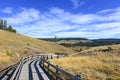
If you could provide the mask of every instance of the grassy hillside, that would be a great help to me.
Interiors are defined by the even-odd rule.
[[[22,56],[32,54],[47,53],[52,53],[59,52],[64,53],[62,52],[70,54],[71,53],[75,53],[70,49],[66,48],[55,43],[45,42],[47,41],[38,40],[33,38],[27,37],[22,35],[9,32],[1,30],[0,31],[0,63],[1,64],[6,64],[7,66],[7,62],[11,61],[11,59],[14,64],[14,61],[18,61],[14,59],[17,59]],[[0,69],[2,68],[0,64],[0,67]]]
[[[84,80],[120,80],[120,45],[110,45],[112,46],[107,46],[95,47],[81,52],[77,54],[71,55],[71,57],[68,57],[60,59],[51,60],[51,62],[66,70],[67,71],[68,71],[76,75],[79,74],[80,74],[83,79]]]
[[[88,49],[92,47],[96,47],[101,46],[111,45],[120,44],[120,39],[109,38],[103,39],[92,39],[94,40],[83,38],[57,38],[56,44],[57,43],[63,46],[70,48],[76,52],[80,52],[84,50]],[[56,40],[53,38],[43,38],[45,39],[40,39],[43,40],[53,42]]]
[[[86,50],[84,50],[76,54],[72,54],[75,56],[79,56],[83,55],[84,56],[89,56],[87,55],[91,56],[100,54],[105,53],[111,54],[110,53],[114,55],[117,53],[118,54],[120,54],[120,44],[117,45],[112,45],[106,46],[92,47]]]

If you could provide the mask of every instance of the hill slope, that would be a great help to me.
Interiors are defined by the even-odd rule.
[[[52,63],[56,65],[58,65],[63,69],[76,75],[79,74],[80,74],[82,79],[85,80],[120,80],[120,45],[108,45],[110,46],[105,46],[93,47],[87,50],[82,51],[76,54],[71,55],[71,57],[68,57],[59,59],[55,59],[51,60]]]
[[[75,52],[70,49],[64,47],[57,44],[44,41],[35,39],[33,38],[28,37],[20,35],[21,34],[17,34],[1,30],[0,31],[0,64],[4,64],[8,64],[6,63],[12,60],[13,64],[15,60],[16,61],[18,61],[14,59],[17,59],[22,56],[32,54],[47,53],[52,53],[59,52],[66,53],[71,54],[69,53],[73,53]],[[0,66],[1,69],[1,65]]]
[[[118,45],[109,45],[105,46],[93,47],[89,49],[85,50],[82,51],[76,54],[72,54],[72,56],[82,56],[80,55],[86,56],[97,55],[101,54],[102,55],[106,53],[107,54],[111,54],[115,55],[116,54],[120,55],[120,44],[116,44]]]

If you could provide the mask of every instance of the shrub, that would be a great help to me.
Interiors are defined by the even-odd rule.
[[[10,57],[14,56],[13,55],[12,52],[6,51],[6,55]]]

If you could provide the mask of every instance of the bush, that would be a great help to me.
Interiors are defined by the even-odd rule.
[[[12,57],[13,56],[12,52],[6,51],[7,56]]]
[[[11,25],[5,30],[16,33],[17,31],[14,29],[13,29]]]

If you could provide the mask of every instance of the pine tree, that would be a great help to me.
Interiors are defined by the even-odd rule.
[[[8,21],[4,20],[4,30],[8,29],[7,28],[7,22]]]
[[[5,20],[0,20],[0,29],[5,30],[16,33],[17,31],[14,29],[13,29],[11,25],[8,27],[7,26],[7,21]]]
[[[12,26],[10,25],[7,29],[7,30],[12,32],[13,30]]]
[[[54,42],[57,42],[57,37],[55,35]]]
[[[0,29],[3,29],[3,20],[0,20]]]

